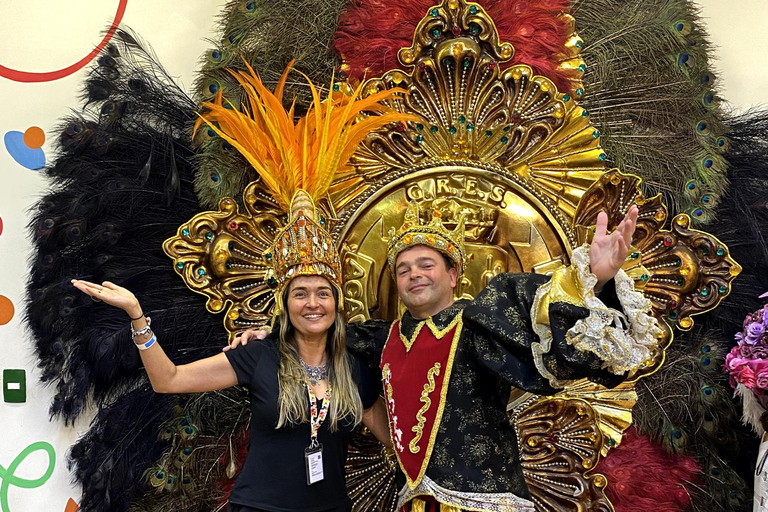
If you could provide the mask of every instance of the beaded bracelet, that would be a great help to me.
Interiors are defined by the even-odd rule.
[[[136,344],[137,348],[140,350],[146,350],[156,343],[157,339],[155,334],[153,333],[151,338],[145,343],[141,344]]]

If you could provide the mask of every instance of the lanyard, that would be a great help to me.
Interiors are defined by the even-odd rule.
[[[327,415],[328,408],[331,394],[331,388],[329,385],[326,391],[322,406],[318,412],[317,399],[310,386],[306,384],[310,401],[311,425],[311,442],[310,447],[315,448],[319,446],[317,439],[319,430]]]

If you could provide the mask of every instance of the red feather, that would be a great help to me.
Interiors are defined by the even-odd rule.
[[[395,2],[379,0],[358,0],[341,17],[334,41],[334,47],[344,60],[344,70],[354,79],[379,76],[389,70],[400,67],[396,57],[400,48],[412,46],[414,30],[419,21],[436,2],[432,0],[406,0]],[[523,64],[531,66],[536,74],[545,76],[553,80],[561,92],[572,92],[574,73],[558,68],[567,41],[571,34],[568,21],[560,15],[569,11],[570,0],[480,0],[480,4],[495,22],[502,42],[510,42],[515,48],[515,56],[501,67]]]
[[[605,493],[614,506],[616,512],[684,512],[690,509],[692,489],[701,483],[701,468],[693,457],[668,454],[659,446],[654,443],[631,427],[624,435],[622,443],[596,466],[595,472],[605,475],[609,481]]]

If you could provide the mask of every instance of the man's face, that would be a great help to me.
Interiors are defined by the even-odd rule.
[[[419,245],[406,250],[400,253],[397,258],[395,268],[395,276],[399,297],[415,318],[425,318],[441,311],[453,303],[454,294],[453,290],[457,282],[457,271],[453,268],[448,269],[442,254],[436,250],[426,246]]]

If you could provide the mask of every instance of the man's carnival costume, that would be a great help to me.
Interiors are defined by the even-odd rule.
[[[583,467],[590,467],[600,448],[594,416],[586,414],[588,406],[562,401],[553,409],[531,406],[539,400],[535,394],[553,395],[583,377],[613,387],[648,363],[661,335],[655,319],[647,315],[651,303],[633,290],[633,282],[622,270],[601,293],[602,301],[592,291],[596,280],[590,273],[586,245],[573,251],[572,266],[556,269],[552,276],[524,273],[495,275],[473,300],[461,299],[429,318],[417,320],[407,311],[390,326],[369,322],[349,330],[349,348],[380,361],[395,453],[406,481],[398,504],[408,503],[404,510],[424,511],[427,502],[442,504],[440,510],[534,511],[533,495],[547,510],[555,496],[534,486],[538,476],[568,486],[567,478],[556,470],[560,458],[573,458]],[[461,281],[466,260],[463,218],[451,233],[443,225],[438,211],[428,223],[421,223],[417,204],[409,205],[402,228],[390,232],[388,252],[389,268],[394,276],[397,255],[418,244],[436,249],[452,261]],[[527,443],[542,455],[541,433],[549,436],[558,453],[521,464],[516,429],[533,418],[539,422],[545,417],[557,424],[547,429],[521,429]],[[585,491],[572,495],[577,502],[599,502],[599,492],[587,485]],[[515,394],[512,425],[506,413],[511,388]],[[623,317],[603,302],[625,311]]]
[[[269,195],[258,167],[250,165],[220,119],[192,134],[200,103],[219,103],[222,110],[247,111],[247,86],[237,78],[248,62],[266,80],[277,83],[288,59],[278,51],[289,47],[314,83],[328,83],[339,64],[346,81],[331,86],[325,96],[352,94],[360,82],[364,97],[395,89],[406,91],[356,114],[360,123],[395,111],[405,116],[401,122],[381,122],[344,160],[317,206],[318,219],[338,243],[343,281],[342,293],[350,321],[393,320],[401,315],[385,257],[389,245],[405,239],[404,214],[417,226],[431,225],[466,263],[457,290],[458,303],[422,326],[405,315],[394,328],[393,360],[426,343],[472,337],[465,351],[449,351],[419,370],[419,396],[399,409],[396,385],[391,387],[402,437],[393,429],[409,492],[470,510],[596,511],[667,510],[741,510],[749,497],[736,448],[746,444],[719,369],[728,346],[721,333],[740,329],[743,312],[766,289],[768,250],[758,235],[766,226],[766,115],[729,119],[719,110],[704,37],[686,2],[552,1],[397,3],[263,3],[243,0],[227,5],[220,45],[207,54],[193,101],[173,83],[134,34],[120,30],[88,78],[84,113],[66,120],[60,132],[61,154],[47,171],[55,188],[39,203],[32,224],[35,243],[27,315],[44,380],[58,386],[51,413],[70,423],[94,400],[98,408],[91,430],[71,449],[72,470],[83,487],[82,511],[215,511],[224,501],[243,459],[249,405],[241,389],[182,396],[155,395],[143,374],[127,328],[107,308],[77,296],[67,285],[71,278],[113,281],[134,290],[155,320],[152,327],[177,365],[218,352],[223,344],[222,315],[229,338],[268,321],[274,312],[271,242],[286,223],[286,207]],[[641,214],[623,274],[596,298],[580,247],[589,241],[598,211],[608,211],[612,229],[634,202]],[[398,501],[394,457],[362,433],[350,448],[347,482],[357,511],[394,510]],[[285,86],[296,97],[295,112],[303,114],[317,98],[306,88]],[[651,341],[643,312],[647,303],[664,333]],[[460,396],[469,378],[483,388],[483,396]],[[704,329],[695,327],[692,316],[708,312],[722,302],[718,316],[702,315]],[[624,320],[638,337],[630,344],[619,327]],[[488,439],[475,433],[506,422]],[[624,301],[633,286],[646,297]],[[507,496],[489,508],[488,493]],[[475,379],[474,366],[495,379]],[[606,162],[643,178],[606,168]],[[389,363],[384,376],[398,379]]]

